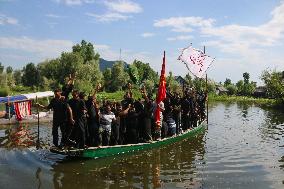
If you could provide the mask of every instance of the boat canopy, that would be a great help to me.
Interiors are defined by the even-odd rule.
[[[52,96],[55,94],[51,91],[46,91],[44,92],[39,92],[26,94],[16,95],[14,96],[0,97],[0,103],[5,103],[10,102],[21,101],[30,100],[38,98],[42,98]]]

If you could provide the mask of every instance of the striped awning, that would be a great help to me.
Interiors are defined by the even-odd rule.
[[[11,102],[20,101],[31,100],[33,99],[47,97],[52,96],[55,94],[51,91],[47,91],[43,92],[39,92],[26,94],[16,95],[14,96],[0,97],[0,103],[4,103]]]

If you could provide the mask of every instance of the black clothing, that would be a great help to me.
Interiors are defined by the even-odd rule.
[[[65,97],[66,100],[68,100],[69,95],[72,91],[74,87],[74,85],[72,84],[68,85],[64,85],[62,88],[62,92],[61,95]]]
[[[138,114],[135,112],[129,112],[126,118],[126,140],[127,144],[133,144],[137,143],[137,137],[138,133],[137,129],[138,125]]]
[[[117,110],[114,110],[114,113],[116,117],[116,119],[113,123],[112,121],[111,130],[111,145],[115,145],[120,144],[120,118],[119,113],[121,113]]]
[[[101,134],[102,136],[102,145],[105,146],[109,146],[110,144],[110,139],[111,133],[109,131],[105,130],[103,130]]]
[[[96,109],[94,103],[93,105],[92,99],[89,99],[86,103],[87,112],[88,114],[87,123],[88,127],[89,135],[88,141],[90,146],[97,146],[101,143],[99,133],[99,122],[98,113]]]
[[[127,108],[129,104],[133,104],[134,103],[134,99],[132,98],[125,98],[125,99],[121,101],[122,109],[126,109]]]
[[[139,101],[135,101],[134,103],[135,111],[137,115],[137,119],[138,125],[137,123],[138,134],[137,132],[138,136],[137,139],[143,141],[143,138],[145,134],[144,135],[145,131],[144,116],[144,108],[143,104]]]
[[[151,129],[152,125],[151,121],[152,117],[152,113],[153,105],[151,101],[147,102],[145,100],[144,105],[144,122],[143,120],[144,126],[144,134],[143,139],[147,141],[152,140],[152,136]]]
[[[119,144],[119,128],[120,130],[119,125],[119,121],[116,121],[112,123],[111,128],[112,128],[111,131],[111,138],[110,143],[111,145],[115,145]]]
[[[82,148],[84,148],[85,144],[85,128],[86,120],[84,112],[86,109],[84,101],[80,99],[70,99],[69,102],[68,102],[72,110],[73,118],[75,122],[72,134],[77,144],[77,147]]]
[[[182,128],[183,130],[187,130],[190,126],[190,117],[189,115],[191,112],[190,113],[191,109],[191,104],[189,100],[189,98],[185,97],[182,100],[181,107],[182,113],[181,117],[182,121]]]
[[[119,144],[124,145],[122,144],[126,144],[126,123],[127,119],[125,118],[128,116],[120,116],[119,125]]]
[[[73,98],[69,100],[68,103],[72,110],[73,118],[76,121],[77,120],[85,117],[84,112],[84,110],[86,110],[85,102],[83,100],[79,99],[73,99]]]
[[[53,144],[56,146],[58,146],[58,142],[59,138],[58,133],[58,128],[60,128],[62,136],[61,143],[63,145],[67,144],[66,143],[67,138],[68,116],[68,109],[69,105],[67,104],[65,100],[60,99],[56,98],[53,98],[47,108],[49,109],[53,109],[53,125],[52,130],[53,140]]]
[[[50,102],[50,104],[46,107],[49,109],[53,109],[53,124],[60,124],[66,122],[68,119],[68,106],[69,106],[66,101],[61,99],[55,98],[53,98]]]

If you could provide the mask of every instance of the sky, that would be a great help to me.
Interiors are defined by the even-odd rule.
[[[244,72],[248,72],[252,80],[257,81],[261,85],[260,75],[266,69],[284,71],[284,0],[240,0],[236,1],[230,0],[145,0],[0,0],[0,62],[6,66],[11,66],[15,69],[20,69],[29,62],[38,63],[48,59],[59,57],[62,51],[68,52],[72,50],[72,46],[85,40],[94,44],[96,50],[105,60],[119,60],[121,51],[121,59],[131,64],[134,59],[149,63],[157,72],[161,69],[163,51],[166,50],[166,69],[176,75],[184,76],[188,71],[183,63],[177,60],[181,50],[191,44],[194,48],[201,49],[205,46],[207,55],[216,58],[207,72],[209,77],[218,82],[224,82],[227,77],[235,82],[241,79]]]

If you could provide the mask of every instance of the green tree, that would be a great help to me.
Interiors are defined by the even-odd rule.
[[[4,88],[5,87],[6,89],[7,85],[7,74],[6,73],[2,73],[1,75],[0,73],[0,87],[2,88],[3,87]]]
[[[13,70],[14,69],[10,66],[9,65],[6,69],[6,73],[8,74],[12,74]]]
[[[92,59],[94,60],[91,60],[87,63],[91,65],[92,69],[92,77],[91,81],[93,86],[95,87],[96,86],[103,81],[103,74],[100,69],[99,64],[99,60],[98,60]]]
[[[17,85],[21,85],[22,83],[22,74],[21,70],[15,70],[13,73],[13,77],[15,81],[16,86]]]
[[[249,84],[249,79],[250,77],[249,73],[245,72],[246,73],[243,73],[244,84]]]
[[[261,78],[264,82],[267,88],[268,97],[273,98],[283,101],[281,102],[284,102],[284,84],[282,72],[277,72],[276,70],[270,71],[266,70],[262,72]]]
[[[107,68],[103,73],[104,87],[104,88],[106,91],[110,91],[111,79],[112,75],[111,68]]]
[[[152,94],[156,93],[156,90],[154,81],[150,80],[144,80],[144,82],[143,83],[145,87],[148,94]]]
[[[193,82],[193,87],[198,91],[205,90],[206,83],[204,79],[201,79],[196,77],[193,81],[192,84]]]
[[[59,79],[61,74],[60,72],[62,64],[60,62],[60,58],[56,58],[58,59],[47,60],[43,62],[38,64],[38,67],[42,76],[43,76],[50,80],[58,80],[58,77]]]
[[[79,53],[67,52],[63,52],[61,55],[60,61],[60,65],[58,69],[58,77],[60,83],[63,84],[65,83],[65,78],[69,76],[70,74],[74,74],[74,73],[78,72],[79,68],[83,63],[84,60],[83,59]]]
[[[244,84],[243,80],[240,80],[236,83],[237,91],[238,94],[242,94],[244,86]]]
[[[192,84],[192,76],[191,78],[190,74],[186,74],[186,76],[184,78],[187,85],[192,86],[193,82]]]
[[[244,74],[243,72],[243,79],[244,77],[243,84],[244,82],[243,86],[242,95],[248,96],[252,95],[255,89],[256,85],[254,82],[251,82],[249,81],[250,77],[249,73],[245,72]]]
[[[208,93],[216,93],[216,87],[215,82],[211,81],[212,82],[208,81],[207,85],[207,89]]]
[[[232,84],[231,79],[226,78],[225,82],[224,83],[224,87],[226,87]]]
[[[41,81],[39,71],[34,64],[35,63],[29,63],[23,68],[23,72],[22,81],[23,85],[26,86],[30,87],[39,86],[40,84],[40,79]]]
[[[93,44],[89,42],[89,43],[84,40],[83,41],[82,39],[81,44],[76,44],[76,45],[72,47],[74,53],[79,53],[83,59],[83,62],[84,64],[94,59],[95,60],[99,60],[99,54],[97,53],[95,53]]]
[[[139,79],[138,83],[142,83],[145,80],[150,80],[154,81],[155,84],[157,84],[159,80],[159,75],[150,67],[149,63],[143,63],[142,61],[134,60],[133,64],[133,66],[134,64],[137,69],[138,73],[138,81]]]
[[[1,61],[0,64],[0,74],[2,74],[4,70],[4,65],[2,65]]]
[[[237,87],[235,85],[231,84],[230,84],[226,86],[226,88],[228,91],[228,95],[235,95],[237,92]]]
[[[99,68],[99,63],[94,60],[90,60],[92,61],[89,61],[85,64],[81,64],[78,69],[76,83],[75,82],[75,87],[81,90],[86,92],[91,93],[95,90],[93,89],[99,84],[97,83],[101,83],[102,78],[102,74]]]
[[[134,84],[141,84],[142,81],[140,80],[139,76],[138,69],[135,64],[131,64],[133,65],[129,65],[128,68],[128,73],[131,80]]]
[[[177,92],[181,92],[182,88],[183,87],[179,85],[179,84],[175,79],[175,77],[174,77],[172,72],[170,70],[168,77],[166,79],[166,83],[167,87],[170,91]]]
[[[123,62],[117,62],[113,65],[111,73],[111,83],[110,87],[111,91],[115,91],[120,90],[127,84],[129,80],[129,76],[127,72],[125,71]]]

